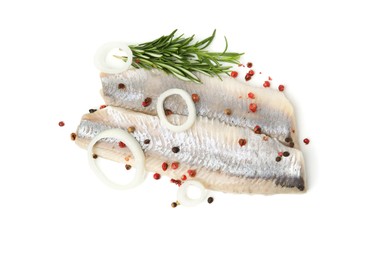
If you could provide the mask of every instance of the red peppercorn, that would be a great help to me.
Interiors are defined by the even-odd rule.
[[[255,97],[254,93],[250,92],[248,94],[248,98],[252,99],[256,98]]]
[[[261,127],[257,125],[254,127],[254,133],[257,134],[261,134]]]
[[[142,102],[142,106],[145,107],[149,106],[151,104],[152,100],[152,99],[148,97],[149,98],[147,98]]]
[[[196,175],[196,170],[188,170],[187,172],[190,177],[194,178]]]
[[[263,85],[265,88],[270,87],[270,82],[269,81],[265,81],[263,84]]]
[[[247,74],[246,73],[245,80],[248,81],[251,79],[251,75]]]
[[[257,108],[257,104],[253,103],[252,102],[249,106],[249,110],[253,112],[256,112]]]
[[[279,157],[283,156],[283,152],[278,152],[278,156],[281,156]]]
[[[165,171],[166,171],[168,167],[168,163],[164,162],[162,165],[162,170]]]
[[[62,121],[61,121],[57,124],[61,127],[62,127],[66,124]]]
[[[232,71],[231,73],[231,77],[236,78],[238,76],[238,72],[236,71]]]
[[[248,62],[247,65],[248,68],[250,68],[254,65],[250,62]]]
[[[171,168],[175,170],[179,167],[179,162],[174,162],[171,164]]]
[[[307,138],[306,137],[303,141],[307,146],[310,142],[311,141]]]
[[[118,144],[120,148],[125,148],[126,146],[126,144],[121,141],[118,143]]]
[[[199,101],[199,96],[196,94],[192,94],[192,99],[194,103],[200,102]]]
[[[99,109],[103,109],[107,107],[106,105],[101,105]]]
[[[182,182],[183,181],[187,180],[187,176],[186,175],[182,175],[181,178]]]
[[[252,70],[249,70],[248,74],[251,76],[252,76],[256,73]]]
[[[285,85],[279,85],[278,90],[279,88],[279,91],[283,92],[285,87],[283,86]]]
[[[246,139],[239,139],[239,144],[241,147],[245,145],[246,145],[247,142]]]
[[[159,180],[161,177],[162,176],[158,173],[154,173],[153,177],[155,180]]]

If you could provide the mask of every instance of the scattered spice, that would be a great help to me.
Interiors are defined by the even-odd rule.
[[[246,139],[239,139],[239,141],[238,142],[241,147],[245,145],[246,145],[247,142]]]
[[[279,91],[282,92],[283,92],[285,88],[284,85],[279,85],[278,88]]]
[[[177,202],[172,202],[171,205],[172,208],[176,208],[178,206]]]
[[[71,133],[70,137],[72,141],[75,141],[77,137],[76,133]]]
[[[236,71],[232,71],[231,73],[231,77],[236,78],[238,76],[238,72]]]
[[[255,74],[254,70],[249,70],[248,73],[248,75],[253,76]]]
[[[151,98],[147,97],[147,99],[146,97],[142,103],[142,106],[145,107],[149,106],[151,104],[152,100]]]
[[[248,62],[247,65],[248,68],[251,68],[253,66],[252,62]]]
[[[174,170],[178,169],[179,165],[179,162],[174,162],[171,164],[171,168]]]
[[[96,154],[94,154],[92,155],[93,159],[97,159],[98,157],[98,155]]]
[[[102,105],[98,108],[101,109],[103,109],[107,107],[106,105]]]
[[[145,139],[144,142],[144,144],[149,144],[150,143],[150,139]]]
[[[284,153],[283,151],[283,156],[286,157],[287,157],[291,154],[287,151],[285,151]]]
[[[208,197],[207,201],[209,204],[213,203],[214,199],[213,197]]]
[[[225,109],[224,112],[226,115],[231,115],[232,113],[231,109]]]
[[[311,141],[307,138],[306,137],[303,141],[307,146],[310,142]]]
[[[194,103],[200,102],[199,101],[199,95],[195,94],[192,94],[192,99]]]
[[[256,112],[257,108],[257,104],[253,103],[252,102],[249,106],[249,110],[252,112]]]
[[[168,167],[168,163],[164,162],[162,165],[162,170],[165,171],[166,171]]]
[[[127,128],[127,131],[130,133],[134,133],[135,129],[135,127],[131,126]]]
[[[191,169],[187,171],[188,175],[193,178],[196,176],[196,170],[191,170]]]
[[[285,143],[286,142],[288,143],[292,141],[292,138],[288,137],[285,139]]]
[[[173,147],[172,150],[173,153],[178,153],[180,150],[180,148],[178,147]]]
[[[93,113],[97,111],[97,109],[89,109],[89,113]]]
[[[121,83],[118,84],[118,89],[125,89],[126,88],[125,84]]]
[[[127,170],[129,170],[133,167],[131,165],[127,164],[126,163],[125,168]]]
[[[248,81],[251,79],[251,75],[247,74],[246,73],[245,80]]]
[[[173,113],[171,110],[167,109],[164,110],[166,116],[172,115]]]
[[[66,124],[62,121],[61,121],[57,124],[61,127],[62,127]]]
[[[125,148],[126,146],[126,144],[121,141],[118,143],[118,146],[121,148]]]
[[[155,180],[159,180],[161,177],[162,176],[158,173],[154,173],[153,177]]]
[[[255,97],[254,93],[250,92],[248,94],[248,98],[252,99],[256,98]]]
[[[265,81],[263,84],[263,85],[265,88],[270,87],[270,82],[269,81]]]
[[[182,182],[183,181],[187,180],[187,176],[186,175],[182,175],[181,178]]]
[[[261,127],[257,125],[254,127],[254,133],[257,134],[261,134]]]
[[[276,162],[280,162],[282,158],[278,156],[277,158],[276,156]]]
[[[181,180],[179,180],[171,179],[171,181],[170,179],[171,183],[173,183],[179,186],[180,187],[182,183]]]

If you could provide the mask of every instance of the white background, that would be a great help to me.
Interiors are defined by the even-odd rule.
[[[390,138],[388,131],[390,51],[389,28],[390,18],[385,1],[220,1],[89,1],[31,1],[2,1],[0,5],[1,128],[0,187],[0,259],[172,259],[389,259],[389,172]],[[69,140],[69,134],[75,130],[82,114],[87,113],[89,108],[101,105],[99,75],[92,62],[95,50],[106,41],[121,40],[140,43],[169,33],[176,28],[187,35],[208,36],[215,27],[218,31],[215,49],[223,49],[223,35],[228,37],[231,51],[246,51],[243,62],[252,61],[255,69],[273,77],[272,88],[280,82],[286,84],[286,94],[294,104],[299,125],[300,140],[309,136],[311,144],[303,147],[309,179],[309,191],[304,195],[251,196],[215,193],[215,202],[192,208],[171,208],[170,204],[175,198],[176,188],[165,178],[157,182],[149,176],[145,184],[135,190],[119,192],[106,187],[93,175],[87,164],[86,153]],[[257,74],[251,83],[260,86],[262,78]],[[66,127],[57,127],[60,120],[65,121]]]

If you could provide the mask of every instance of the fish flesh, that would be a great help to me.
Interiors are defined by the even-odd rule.
[[[158,117],[152,114],[140,113],[124,108],[110,106],[92,113],[84,115],[78,128],[76,143],[81,147],[85,149],[94,137],[103,131],[109,129],[118,128],[126,130],[131,126],[136,129],[132,134],[140,144],[145,154],[146,160],[146,169],[151,172],[159,172],[177,180],[190,169],[196,170],[196,175],[193,179],[199,181],[208,189],[226,192],[262,194],[289,193],[305,192],[305,176],[303,155],[300,150],[283,145],[276,137],[270,137],[264,134],[257,134],[247,127],[238,127],[221,121],[216,118],[197,116],[194,124],[189,130],[181,132],[174,132],[167,129],[162,126]],[[132,161],[131,151],[118,146],[119,140],[111,138],[104,138],[95,145],[94,151],[98,156],[123,163],[128,163]],[[161,171],[162,162],[173,162],[178,161],[181,165],[175,170],[170,168],[166,171]],[[181,124],[186,120],[186,116],[174,114],[170,116],[170,121],[177,125]],[[247,142],[242,147],[239,142],[241,138]],[[179,152],[173,152],[172,147],[179,147]],[[147,139],[151,142],[143,143]]]
[[[253,129],[257,126],[261,127],[261,132],[270,137],[275,138],[285,145],[298,148],[295,118],[292,106],[284,94],[276,90],[250,86],[230,77],[222,76],[222,80],[216,77],[210,77],[199,73],[195,73],[202,83],[200,84],[181,80],[160,70],[130,69],[124,72],[116,74],[109,74],[101,73],[102,91],[102,97],[107,105],[124,108],[152,115],[157,115],[156,106],[157,100],[160,94],[169,89],[176,88],[184,90],[190,94],[197,94],[200,101],[195,103],[197,115],[211,119],[216,119],[229,125]],[[188,115],[186,104],[178,95],[173,95],[165,99],[164,108],[178,115]],[[249,109],[251,104],[255,104],[257,108],[255,112]],[[225,114],[227,108],[231,111],[231,115]],[[143,103],[147,98],[151,104]],[[253,98],[248,97],[249,92]]]

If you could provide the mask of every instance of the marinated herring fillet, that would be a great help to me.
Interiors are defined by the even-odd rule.
[[[158,117],[121,108],[109,107],[84,115],[78,128],[76,142],[81,148],[86,148],[91,140],[102,131],[114,128],[126,129],[130,126],[136,127],[133,135],[140,144],[146,156],[146,170],[153,172],[159,172],[177,179],[189,169],[194,169],[197,173],[193,179],[199,181],[208,189],[227,192],[268,194],[301,192],[305,190],[305,184],[304,163],[302,154],[299,150],[285,146],[275,139],[262,134],[255,134],[251,129],[231,126],[216,119],[211,119],[203,117],[197,117],[195,122],[191,129],[181,132],[173,132],[163,127]],[[101,157],[120,162],[127,162],[131,154],[127,149],[119,148],[117,139],[109,138],[104,138],[94,146],[94,152]],[[161,172],[161,163],[178,161],[180,165],[177,170],[169,169],[165,172]],[[186,120],[186,116],[171,115],[170,118],[174,124],[181,124]],[[239,145],[239,139],[245,139],[247,143],[243,146]],[[173,153],[172,147],[179,147],[179,152]],[[143,142],[147,139],[151,140],[147,145]],[[280,161],[276,161],[276,157],[281,157]],[[285,154],[280,156],[280,152]]]
[[[169,89],[176,88],[184,90],[190,94],[197,94],[200,101],[195,103],[197,115],[211,119],[215,119],[233,126],[247,127],[253,130],[255,126],[260,126],[261,132],[280,141],[286,145],[298,147],[295,118],[292,105],[282,93],[275,90],[249,86],[229,77],[222,77],[223,81],[216,77],[211,77],[198,73],[194,73],[201,79],[202,84],[180,80],[159,70],[131,69],[117,74],[101,74],[102,88],[102,95],[107,105],[125,108],[152,115],[156,115],[156,102],[160,94]],[[167,98],[164,103],[164,108],[180,115],[188,115],[185,102],[176,94]],[[256,104],[257,108],[255,112],[249,110],[250,104]],[[248,93],[253,93],[254,99],[248,98]],[[230,110],[231,114],[227,114],[225,110]],[[144,104],[147,98],[149,104]]]

